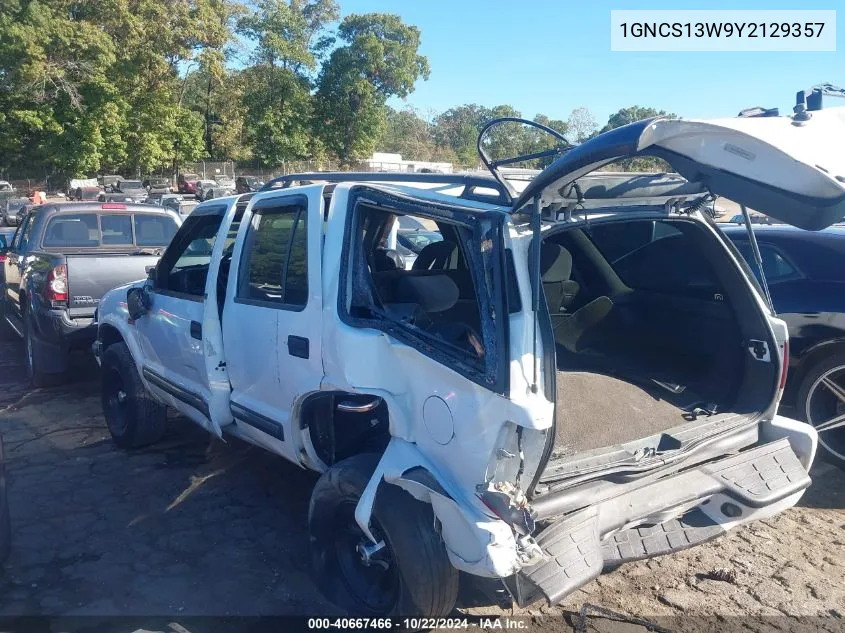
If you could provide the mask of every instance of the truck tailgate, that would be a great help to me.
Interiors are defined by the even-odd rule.
[[[147,277],[145,267],[158,263],[159,256],[153,255],[139,255],[94,253],[67,255],[69,306],[68,313],[71,318],[92,318],[103,295],[114,287]]]

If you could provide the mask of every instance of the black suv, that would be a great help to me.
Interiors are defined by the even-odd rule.
[[[257,191],[265,184],[259,177],[253,176],[239,176],[236,180],[236,192],[239,194]]]
[[[763,270],[777,315],[787,323],[790,337],[789,370],[784,402],[795,406],[797,416],[815,426],[819,432],[819,441],[829,459],[845,468],[845,226],[836,226],[819,232],[805,231],[786,225],[755,226],[754,230],[759,246]],[[722,230],[734,243],[758,278],[759,274],[745,226],[721,226]]]

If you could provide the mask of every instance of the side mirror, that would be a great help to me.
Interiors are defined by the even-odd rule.
[[[145,289],[136,287],[128,290],[127,295],[127,304],[129,316],[133,321],[138,319],[148,312],[150,308],[150,299]]]

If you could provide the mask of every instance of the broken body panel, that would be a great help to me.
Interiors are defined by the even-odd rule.
[[[218,277],[226,240],[215,241],[203,302],[201,341],[192,344],[204,357],[210,404],[207,413],[143,376],[155,395],[213,431],[231,432],[312,470],[325,471],[332,463],[305,415],[310,404],[323,395],[341,394],[370,400],[360,410],[385,407],[390,439],[355,511],[356,522],[371,539],[370,516],[380,483],[395,485],[431,505],[453,566],[472,574],[504,578],[517,600],[525,603],[541,595],[554,602],[597,575],[605,565],[681,549],[714,537],[739,524],[771,515],[795,503],[809,483],[807,472],[815,454],[816,434],[811,428],[775,415],[780,381],[769,381],[755,413],[737,422],[699,426],[667,451],[612,445],[580,462],[576,454],[563,476],[539,486],[560,428],[555,429],[555,348],[546,301],[536,302],[539,276],[530,263],[543,238],[561,227],[548,221],[539,232],[531,214],[568,206],[566,186],[597,166],[651,149],[694,182],[673,192],[649,192],[649,203],[614,205],[610,193],[596,211],[606,219],[655,221],[680,213],[701,225],[713,244],[722,244],[696,206],[706,193],[732,192],[748,206],[814,229],[842,216],[843,185],[834,167],[816,165],[804,150],[804,131],[828,127],[841,135],[842,118],[815,115],[807,125],[797,128],[655,120],[621,128],[567,152],[529,184],[511,209],[413,188],[376,184],[338,184],[327,203],[323,185],[259,192],[246,201],[234,241],[222,310],[218,310]],[[362,250],[372,232],[390,224],[383,218],[410,213],[451,232],[475,296],[477,314],[454,341],[447,344],[447,329],[430,328],[408,296],[380,303],[370,269],[374,260]],[[297,206],[307,215],[308,291],[302,310],[275,306],[260,324],[248,308],[263,308],[238,301],[250,232],[258,226],[260,210]],[[723,245],[715,247],[765,326],[766,351],[758,360],[779,376],[787,333],[784,324],[773,317],[752,282],[740,273],[741,258]],[[125,287],[108,294],[101,306],[101,325],[121,332],[142,372],[148,357],[125,313]],[[436,313],[447,313],[461,298],[438,271],[418,270],[412,277],[438,286]],[[227,235],[235,222],[239,197],[202,203],[191,217],[223,204],[220,238]],[[579,194],[563,228],[576,229],[590,222]],[[189,336],[184,317],[162,336]],[[397,274],[387,269],[381,279],[392,280]],[[655,207],[654,196],[670,203]]]

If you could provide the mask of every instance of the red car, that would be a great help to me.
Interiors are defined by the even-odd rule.
[[[184,194],[196,194],[196,182],[200,179],[199,175],[191,173],[186,173],[184,174],[180,174],[177,181],[178,185],[178,192]]]

